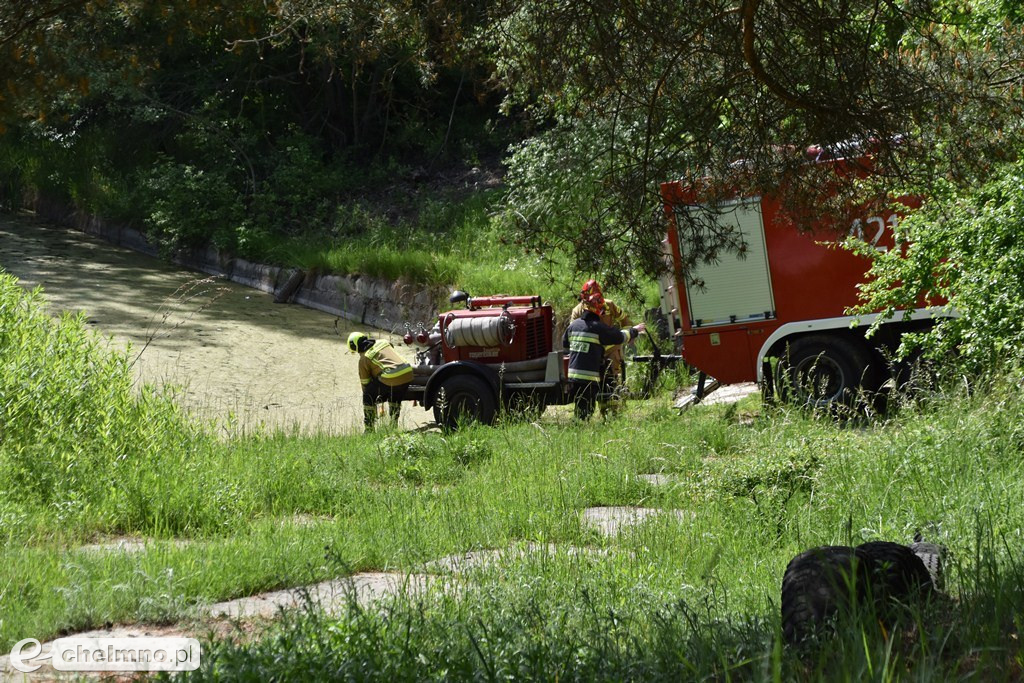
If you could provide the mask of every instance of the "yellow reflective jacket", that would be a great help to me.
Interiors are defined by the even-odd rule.
[[[404,360],[393,347],[391,343],[385,340],[377,340],[370,349],[360,355],[358,368],[361,385],[366,386],[373,380],[377,379],[387,386],[398,386],[409,383],[413,378],[413,370],[409,363]]]
[[[605,298],[605,312],[599,316],[602,323],[614,327],[624,328],[633,326],[633,322],[626,313],[611,300]],[[581,317],[586,309],[584,303],[580,302],[572,311],[569,318],[569,323]]]

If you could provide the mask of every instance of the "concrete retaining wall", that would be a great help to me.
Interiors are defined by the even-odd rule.
[[[437,287],[432,291],[423,286],[357,275],[344,276],[306,274],[304,281],[292,298],[293,302],[350,320],[393,332],[403,332],[405,322],[431,324],[437,317],[436,302],[446,293]],[[227,279],[272,294],[279,292],[296,269],[254,263],[225,254],[212,246],[203,249],[183,250],[173,255],[172,260],[182,266]],[[69,208],[64,204],[36,198],[34,208],[40,218],[71,227],[101,238],[114,244],[153,256],[159,256],[159,249],[139,231],[130,227],[111,224],[101,219]]]

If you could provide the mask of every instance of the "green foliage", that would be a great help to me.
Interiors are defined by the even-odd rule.
[[[1,492],[12,515],[20,508],[72,524],[131,523],[109,506],[110,500],[127,495],[123,487],[151,463],[158,468],[170,460],[178,463],[200,436],[168,399],[147,389],[136,392],[132,370],[125,352],[107,348],[107,343],[88,328],[82,316],[65,315],[55,320],[47,314],[39,291],[25,292],[12,276],[0,272],[0,470],[4,473]]]
[[[858,0],[834,8],[807,1],[750,3],[725,11],[713,0],[676,5],[500,2],[478,3],[359,0],[336,6],[312,0],[279,4],[240,0],[212,3],[173,0],[163,3],[46,0],[0,7],[1,64],[8,75],[0,95],[0,130],[4,131],[0,192],[9,208],[35,192],[108,217],[144,225],[167,249],[211,243],[253,259],[292,239],[326,251],[347,249],[354,235],[339,228],[337,210],[402,175],[419,181],[447,164],[499,154],[512,139],[510,192],[500,230],[507,243],[482,272],[469,263],[454,279],[474,290],[524,291],[534,276],[555,283],[600,274],[610,287],[664,267],[658,245],[665,227],[656,185],[664,180],[704,178],[705,200],[731,193],[778,194],[806,223],[891,194],[893,178],[914,180],[927,193],[938,176],[963,189],[989,176],[994,159],[1011,159],[1020,147],[1022,100],[1018,75],[999,75],[1021,56],[1020,10],[1005,2],[932,3],[918,8]],[[852,174],[823,183],[806,171],[805,145],[876,139],[879,166],[892,170],[867,198]],[[419,207],[418,227],[464,246],[463,236],[446,234],[461,221],[444,201]],[[383,264],[343,267],[385,273],[413,268],[413,282],[451,275],[450,264],[397,263],[392,253]],[[694,263],[738,244],[734,234],[694,248]],[[399,212],[406,198],[387,198]],[[915,145],[885,143],[910,137]]]
[[[234,250],[238,247],[238,236],[245,231],[247,218],[244,207],[227,171],[223,169],[207,170],[165,159],[150,168],[143,186],[142,198],[148,199],[149,214],[146,219],[146,232],[166,249],[202,244],[209,240],[213,245]]]
[[[1020,162],[1001,167],[996,178],[975,190],[963,190],[949,184],[920,209],[903,219],[898,228],[897,239],[904,247],[882,254],[860,247],[860,251],[874,258],[870,274],[875,278],[861,289],[865,300],[860,312],[880,310],[892,316],[896,307],[915,308],[920,292],[929,300],[945,300],[957,317],[943,319],[928,333],[914,336],[908,341],[922,344],[930,357],[948,364],[958,358],[970,367],[995,369],[1006,363],[1018,365],[1024,360],[1024,280],[1019,276],[1024,270],[1024,238],[1020,230],[1020,218],[1024,205],[1024,165]]]
[[[695,601],[665,602],[648,583],[650,577],[640,567],[600,566],[596,561],[540,556],[523,566],[478,576],[456,601],[437,591],[420,600],[404,597],[373,610],[353,609],[333,619],[312,610],[290,619],[272,635],[250,646],[216,645],[210,654],[209,667],[186,677],[189,681],[258,679],[284,672],[295,680],[338,677],[365,680],[466,680],[504,678],[511,680],[671,680],[702,674],[712,677],[741,676],[758,668],[747,656],[735,660],[715,654],[715,649],[730,653],[750,647],[758,653],[771,636],[771,625],[761,618],[747,622],[730,618],[709,625],[705,605]]]
[[[24,201],[24,196],[28,188],[28,180],[25,175],[27,159],[19,145],[14,142],[13,137],[9,135],[6,140],[7,144],[0,146],[0,210],[7,212],[13,212],[18,210]]]
[[[371,609],[351,608],[336,616],[325,615],[312,603],[302,613],[286,616],[278,627],[256,642],[221,641],[204,648],[204,667],[182,676],[189,681],[347,679],[370,680],[472,680],[497,678],[583,681],[656,680],[824,681],[843,680],[940,680],[967,674],[988,680],[1012,680],[1019,667],[1020,648],[1013,641],[1024,599],[1019,583],[1020,562],[1011,558],[1000,565],[990,560],[1000,541],[988,528],[977,530],[978,572],[962,572],[963,587],[955,598],[910,607],[902,628],[888,632],[871,611],[851,621],[837,636],[796,649],[782,643],[777,615],[761,610],[751,615],[720,614],[729,596],[722,586],[672,597],[662,594],[651,570],[613,558],[602,561],[538,555],[512,567],[503,566],[478,575],[454,597],[437,588],[426,595],[404,594]]]
[[[0,57],[9,77],[0,96],[0,131],[19,156],[0,161],[0,197],[15,208],[29,195],[71,204],[77,209],[142,226],[166,250],[212,244],[244,257],[257,257],[266,244],[302,236],[331,237],[336,206],[395,180],[395,169],[459,163],[458,154],[494,153],[505,141],[488,130],[495,108],[488,102],[486,57],[474,51],[473,32],[484,16],[477,8],[443,2],[416,8],[406,2],[354,2],[338,8],[311,1],[278,5],[239,0],[201,5],[185,0],[154,6],[138,2],[111,3],[83,0],[31,9],[0,8],[0,37],[9,48]]]
[[[807,229],[823,218],[841,220],[853,207],[884,199],[909,178],[926,189],[939,177],[968,188],[989,176],[992,160],[1012,158],[1021,147],[1024,104],[1019,73],[996,78],[1006,64],[1019,62],[1024,40],[1010,4],[983,1],[908,5],[857,0],[836,5],[803,0],[747,2],[728,9],[715,0],[662,4],[627,2],[617,4],[543,3],[503,0],[496,4],[497,31],[492,33],[498,70],[510,90],[506,106],[519,105],[535,115],[543,133],[514,150],[510,183],[513,189],[510,220],[528,235],[538,235],[555,244],[572,243],[576,262],[598,264],[608,277],[622,277],[631,262],[648,275],[661,270],[658,183],[678,179],[695,190],[697,203],[711,203],[724,197],[773,195]],[[807,145],[835,146],[871,140],[875,167],[888,169],[869,196],[854,174],[830,174],[827,181],[807,169]],[[735,235],[721,234],[708,244],[695,244],[694,264],[739,246]],[[894,144],[909,137],[915,144]]]
[[[244,120],[217,122],[217,118],[227,118],[218,97],[208,103],[207,120],[194,120],[172,139],[174,155],[163,153],[150,165],[134,172],[141,178],[136,198],[146,213],[144,224],[148,235],[167,249],[209,244],[246,257],[258,256],[269,235],[289,236],[327,231],[333,217],[342,180],[343,163],[328,164],[325,155],[316,151],[317,140],[291,125],[270,148],[251,131],[251,123]]]
[[[604,121],[589,128],[578,122],[563,122],[515,147],[509,161],[509,197],[502,215],[517,245],[523,250],[557,267],[566,260],[576,274],[601,273],[609,286],[617,287],[632,281],[638,266],[658,258],[661,237],[653,237],[664,231],[664,220],[652,207],[661,206],[658,197],[645,188],[628,197],[609,191],[604,179],[610,175],[629,175],[629,156],[608,150],[609,139],[616,135],[626,138],[618,142],[628,149],[642,142]]]
[[[418,485],[427,482],[448,482],[457,480],[464,474],[463,468],[480,464],[490,457],[490,445],[462,434],[450,435],[444,438],[432,435],[395,434],[384,438],[378,445],[379,454],[387,472],[402,480]]]
[[[335,199],[342,184],[340,166],[326,163],[324,154],[317,150],[317,140],[292,125],[272,151],[261,163],[266,169],[253,198],[252,209],[256,231],[294,233],[328,223],[333,214]]]
[[[257,260],[295,266],[311,271],[375,276],[408,283],[460,288],[476,295],[533,293],[553,302],[559,310],[567,312],[576,303],[577,279],[566,273],[551,269],[548,260],[523,254],[508,242],[504,223],[493,215],[500,195],[496,192],[481,192],[449,199],[429,198],[410,208],[411,218],[392,221],[360,203],[339,207],[328,234],[304,233],[293,237],[267,236],[250,242],[249,257]],[[396,202],[410,201],[397,196]]]

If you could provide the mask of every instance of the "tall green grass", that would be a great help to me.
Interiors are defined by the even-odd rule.
[[[1013,544],[1024,516],[1014,503],[1024,494],[1017,449],[1024,402],[1016,388],[988,400],[956,398],[873,429],[849,428],[784,412],[741,427],[734,412],[718,406],[695,410],[682,419],[663,407],[632,404],[625,418],[577,426],[555,414],[538,423],[470,430],[453,435],[388,433],[337,438],[266,435],[211,446],[166,481],[141,479],[156,510],[141,532],[192,539],[184,546],[158,542],[140,555],[92,554],[56,555],[46,543],[5,547],[0,580],[25,587],[28,597],[5,596],[4,640],[60,628],[88,628],[102,622],[148,618],[157,605],[175,617],[188,616],[190,604],[344,575],[361,569],[416,568],[428,560],[476,548],[501,548],[527,541],[604,548],[613,554],[582,565],[570,556],[553,560],[553,576],[522,568],[524,586],[542,586],[552,596],[543,613],[574,621],[575,602],[559,602],[587,585],[589,572],[614,586],[620,606],[635,602],[638,587],[666,610],[683,599],[692,610],[703,604],[706,627],[725,621],[770,637],[782,571],[788,559],[809,546],[877,539],[908,540],[918,527],[952,548],[962,568],[953,590],[971,598],[963,578],[1012,571]],[[596,505],[635,505],[682,510],[684,515],[655,520],[618,539],[608,540],[581,524],[581,509]],[[669,487],[655,487],[635,478],[641,472],[663,472],[678,477]],[[306,528],[282,523],[300,512],[319,520]],[[992,531],[981,555],[976,551],[979,524]],[[435,628],[464,613],[450,607]]]
[[[357,205],[350,206],[340,212],[333,230],[326,234],[267,237],[250,241],[247,257],[320,272],[347,275],[358,274],[431,286],[460,288],[474,295],[507,294],[538,294],[566,313],[577,301],[578,277],[558,265],[561,261],[556,253],[553,265],[513,244],[504,232],[505,228],[495,216],[503,195],[499,191],[489,190],[456,199],[420,201],[408,217],[390,218]]]
[[[375,609],[352,608],[336,616],[325,616],[315,605],[287,618],[270,634],[254,643],[218,642],[205,649],[203,669],[185,676],[188,681],[280,680],[554,680],[565,681],[678,680],[936,681],[966,678],[990,681],[1017,681],[1022,673],[1021,649],[1017,639],[1024,602],[1019,558],[998,568],[988,559],[1004,540],[984,531],[979,536],[977,571],[955,570],[959,588],[954,595],[910,608],[902,621],[884,628],[872,614],[845,623],[838,633],[795,649],[782,643],[778,615],[767,595],[760,608],[747,614],[731,609],[728,585],[717,584],[704,591],[666,586],[655,567],[617,561],[537,556],[516,564],[479,572],[469,581],[438,589],[425,596],[400,595]]]
[[[282,249],[286,256],[280,260],[305,270],[321,273],[354,274],[426,285],[452,282],[458,278],[458,262],[448,254],[439,254],[423,249],[402,248],[399,244],[378,246],[367,244],[354,243],[349,245],[318,245],[307,242],[290,244]]]
[[[49,319],[37,293],[25,293],[7,276],[0,278],[0,430],[0,516],[0,650],[19,640],[133,620],[166,622],[190,617],[196,604],[371,570],[423,571],[426,561],[474,549],[556,545],[562,553],[536,553],[467,579],[461,593],[398,601],[382,612],[354,612],[326,621],[312,614],[286,626],[279,634],[237,652],[223,645],[203,672],[229,679],[257,670],[260,678],[334,669],[365,677],[408,676],[417,667],[432,676],[516,677],[609,678],[828,678],[831,671],[849,679],[936,678],[967,671],[1020,673],[1020,561],[1024,490],[1024,389],[1016,382],[997,382],[972,394],[956,391],[920,396],[891,417],[869,424],[841,423],[779,408],[766,411],[752,398],[737,406],[698,406],[681,417],[670,408],[671,396],[631,402],[621,416],[576,425],[565,408],[551,408],[541,420],[444,434],[391,432],[333,437],[269,433],[218,439],[182,415],[168,399],[132,385],[129,363],[75,318]],[[778,590],[787,560],[808,547],[879,539],[908,541],[918,528],[953,551],[950,588],[954,606],[887,641],[867,624],[806,660],[778,647]],[[607,539],[580,520],[585,507],[623,505],[678,510]],[[121,533],[151,540],[136,554],[81,546]],[[643,472],[669,474],[671,483],[658,487],[636,477]]]
[[[364,471],[366,481],[401,483],[452,487],[434,502],[396,498],[390,539],[376,542],[397,565],[413,568],[420,557],[438,557],[451,548],[504,547],[527,540],[558,543],[562,552],[528,554],[523,561],[508,560],[428,596],[401,596],[372,611],[355,607],[334,618],[309,609],[254,645],[216,644],[197,680],[300,679],[306,677],[372,680],[437,678],[599,680],[943,680],[967,675],[989,680],[1017,680],[1024,661],[1019,639],[1024,600],[1020,555],[1024,489],[1019,452],[1024,431],[1024,396],[1019,386],[1003,384],[973,398],[951,393],[872,427],[844,425],[782,410],[742,427],[729,407],[696,409],[683,420],[658,409],[582,429],[566,424],[476,431],[450,444],[415,435],[389,436],[380,441],[381,457],[423,462],[417,473],[380,464]],[[908,542],[917,529],[951,549],[948,596],[911,608],[901,626],[882,627],[871,613],[816,645],[795,650],[781,643],[778,612],[780,580],[787,560],[806,547],[884,539]],[[579,526],[577,513],[586,506],[626,504],[684,510],[681,520],[665,516],[611,541]],[[458,472],[456,455],[471,441],[490,454]],[[676,476],[675,484],[658,488],[636,480],[635,473],[653,470]],[[570,552],[570,545],[602,548],[610,554]]]
[[[165,467],[167,462],[181,460],[206,437],[165,397],[145,388],[136,392],[128,355],[91,331],[80,314],[53,318],[47,312],[39,290],[26,292],[11,275],[0,272],[0,473],[0,518],[0,543],[24,542],[24,534],[45,533],[47,527],[131,526],[137,523],[137,502],[130,499],[130,483],[142,471]]]

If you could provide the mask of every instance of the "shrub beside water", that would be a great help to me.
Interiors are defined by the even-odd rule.
[[[116,515],[109,501],[124,496],[132,487],[124,485],[143,469],[160,461],[169,453],[187,452],[191,443],[204,438],[169,399],[146,387],[137,392],[127,353],[91,331],[81,314],[50,317],[39,290],[25,291],[13,276],[0,272],[0,473],[0,493],[10,519],[24,518],[26,512],[54,516],[61,522]]]

